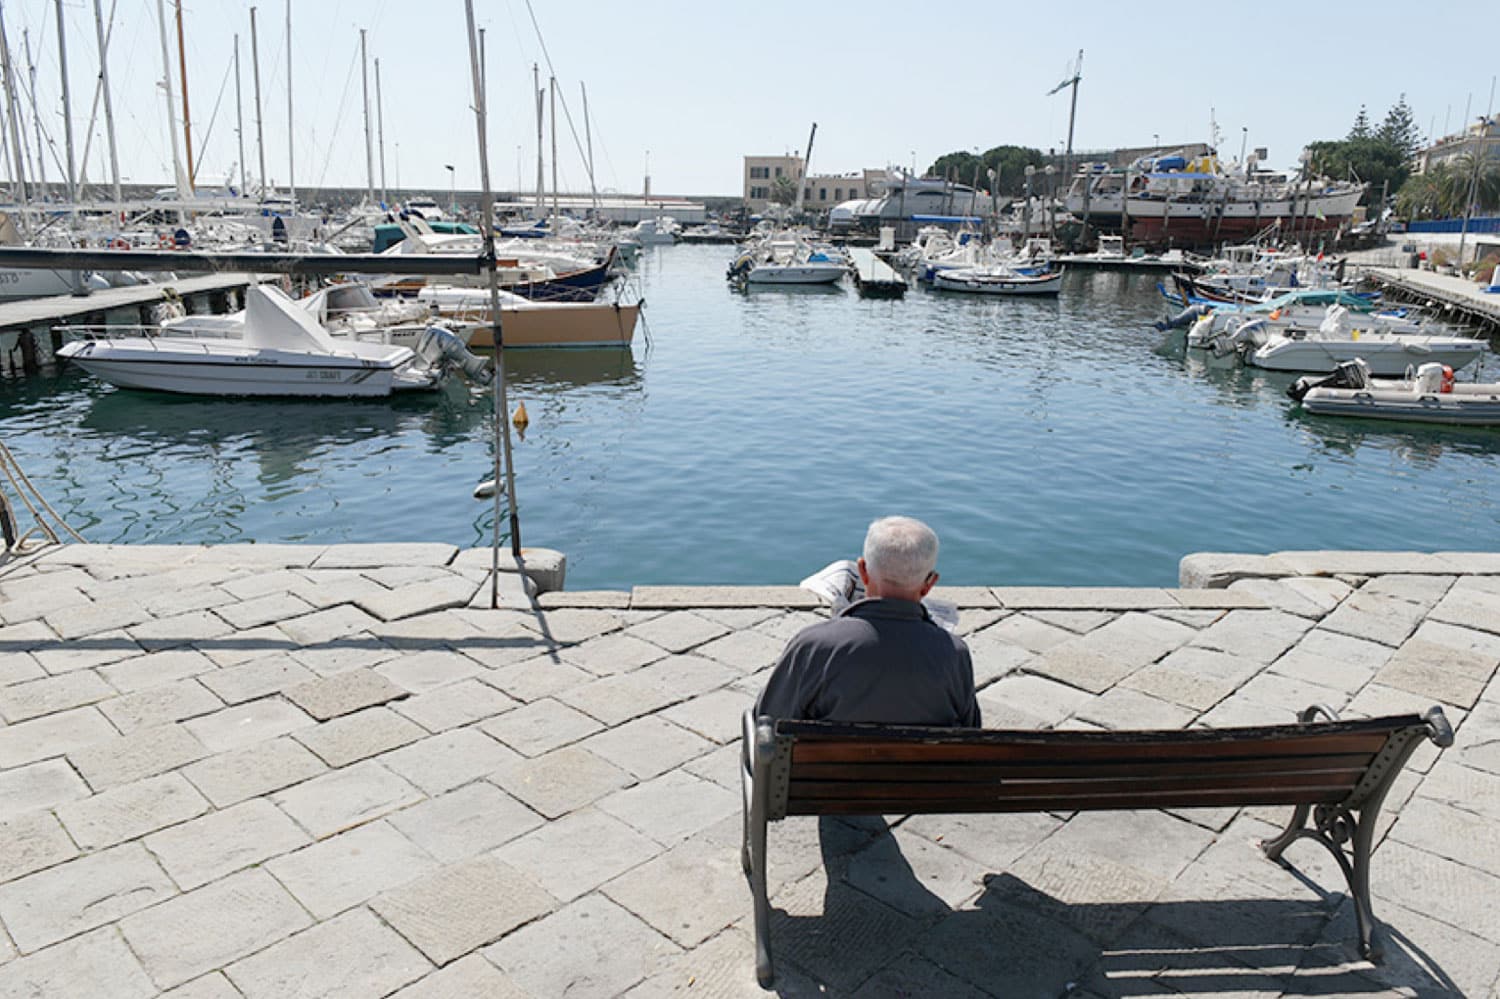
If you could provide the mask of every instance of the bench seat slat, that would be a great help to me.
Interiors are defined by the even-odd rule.
[[[1094,779],[997,780],[962,783],[812,781],[794,778],[789,785],[789,800],[831,799],[887,799],[899,797],[917,800],[973,798],[982,801],[993,801],[1013,797],[1076,795],[1148,794],[1167,791],[1194,790],[1211,787],[1229,792],[1240,790],[1251,793],[1296,789],[1318,789],[1347,795],[1360,775],[1356,772],[1339,773],[1301,773],[1274,775],[1212,775]]]
[[[1081,794],[1002,798],[981,801],[973,798],[918,800],[908,797],[895,797],[888,799],[805,799],[788,801],[786,815],[850,814],[859,815],[882,814],[886,815],[1146,809],[1214,807],[1274,806],[1335,803],[1347,790],[1330,791],[1314,788],[1271,790],[1253,793],[1210,788],[1196,792],[1184,790],[1151,793],[1135,792],[1118,795]]]
[[[1131,761],[1049,762],[954,762],[888,763],[852,762],[798,763],[797,779],[861,781],[929,781],[936,782],[999,779],[1081,778],[1294,773],[1360,773],[1370,764],[1371,754],[1342,754],[1338,755],[1271,757],[1225,760],[1197,760],[1162,762]]]
[[[1256,759],[1265,757],[1358,754],[1372,756],[1384,746],[1389,731],[1308,735],[1295,732],[1285,737],[1229,742],[1192,740],[1145,743],[1053,740],[1036,742],[1020,738],[1012,742],[953,743],[936,741],[924,742],[914,740],[853,742],[837,738],[798,737],[792,748],[792,764],[863,761],[873,763],[929,762],[939,760],[978,762],[1000,760],[1047,762],[1065,754],[1069,759],[1111,761],[1134,760],[1151,761],[1204,759]]]

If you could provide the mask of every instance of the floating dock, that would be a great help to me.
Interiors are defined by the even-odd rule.
[[[1361,275],[1381,286],[1383,290],[1407,297],[1432,301],[1495,328],[1500,328],[1500,294],[1484,293],[1478,284],[1464,278],[1420,270],[1389,267],[1363,267]]]
[[[256,278],[246,273],[224,273],[186,277],[172,281],[98,290],[85,295],[62,295],[0,303],[0,375],[31,371],[50,361],[55,345],[51,328],[60,325],[151,325],[150,309],[171,296],[182,300],[189,313],[226,312],[228,292],[241,291]]]
[[[850,248],[848,252],[853,265],[854,282],[862,297],[875,298],[894,298],[904,296],[908,283],[901,274],[876,255],[874,251],[866,248]]]
[[[1136,271],[1147,271],[1160,272],[1178,270],[1197,270],[1197,266],[1185,260],[1168,261],[1160,258],[1146,257],[1119,257],[1101,256],[1094,254],[1069,254],[1056,257],[1057,263],[1073,268],[1131,272]]]

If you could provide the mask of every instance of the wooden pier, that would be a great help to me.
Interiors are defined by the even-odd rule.
[[[85,295],[65,295],[0,303],[0,375],[30,372],[50,363],[56,345],[53,327],[61,325],[153,325],[150,310],[170,296],[181,300],[189,313],[226,312],[230,292],[241,291],[256,278],[246,273],[221,273],[186,277],[172,281],[98,290]]]
[[[1360,270],[1363,276],[1380,285],[1382,289],[1410,299],[1430,301],[1462,314],[1476,321],[1487,324],[1493,329],[1500,329],[1500,294],[1485,294],[1475,282],[1460,277],[1439,274],[1428,271],[1387,267],[1365,267]]]
[[[852,261],[854,282],[861,296],[871,298],[888,298],[903,297],[907,288],[907,282],[901,274],[867,248],[850,248],[848,252]]]

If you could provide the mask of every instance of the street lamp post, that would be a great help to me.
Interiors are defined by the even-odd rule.
[[[1045,166],[1044,170],[1047,180],[1045,185],[1047,201],[1046,210],[1048,239],[1055,239],[1054,189],[1053,177],[1056,172],[1056,167],[1050,163]]]
[[[450,178],[450,218],[456,219],[457,215],[456,206],[455,171],[455,167],[450,164],[445,164],[445,169],[449,172]]]
[[[1035,166],[1028,164],[1024,169],[1025,183],[1025,201],[1023,213],[1023,230],[1021,236],[1021,245],[1024,245],[1025,241],[1030,238],[1030,226],[1032,202],[1032,183],[1035,172]]]

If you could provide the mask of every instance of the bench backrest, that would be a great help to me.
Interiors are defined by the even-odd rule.
[[[1425,714],[1244,728],[1155,731],[1001,731],[761,720],[755,722],[756,778],[767,777],[767,818],[819,814],[898,814],[1320,804],[1356,809],[1383,791],[1423,738],[1449,743],[1453,735],[1439,708]]]

